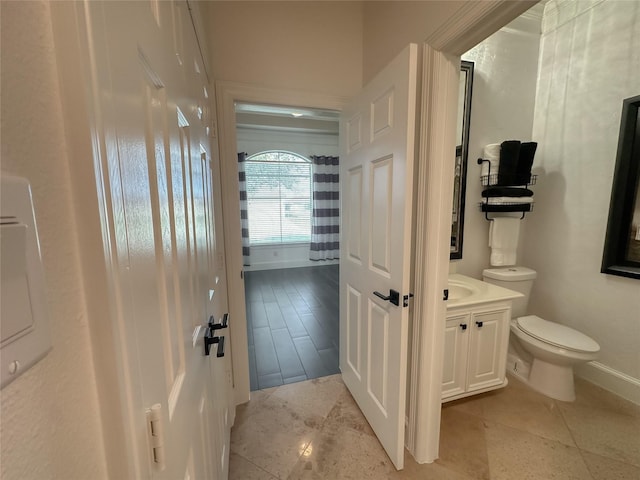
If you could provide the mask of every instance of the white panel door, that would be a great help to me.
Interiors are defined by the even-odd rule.
[[[343,112],[341,134],[342,229],[340,283],[340,362],[343,379],[396,467],[403,468],[408,324],[408,309],[404,305],[404,295],[409,295],[412,198],[417,64],[417,45],[409,45],[352,100]],[[388,296],[391,289],[399,292],[399,304],[395,305],[375,295]]]
[[[226,305],[224,264],[215,260],[222,256],[222,242],[216,242],[216,211],[210,141],[211,129],[208,84],[186,2],[86,2],[77,9],[86,22],[92,73],[98,177],[105,196],[102,216],[106,255],[118,311],[114,313],[124,340],[122,366],[128,389],[125,393],[131,413],[135,462],[140,478],[173,479],[223,479],[228,471],[229,392],[228,357],[216,358],[216,345],[212,345],[213,354],[205,357],[203,339],[210,317],[219,322]],[[156,416],[152,425],[148,422],[151,413]]]

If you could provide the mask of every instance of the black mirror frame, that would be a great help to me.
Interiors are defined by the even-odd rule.
[[[450,260],[458,259],[462,259],[464,228],[465,202],[466,191],[467,171],[470,123],[472,91],[473,87],[474,67],[474,62],[461,60],[461,71],[466,72],[465,99],[463,112],[462,145],[456,146],[456,157],[461,156],[461,168],[460,183],[458,191],[459,195],[458,202],[458,225],[455,249],[450,252]]]
[[[637,196],[640,195],[640,135],[640,95],[623,100],[623,105],[621,123],[611,197],[606,235],[605,239],[601,272],[608,274],[640,279],[640,262],[627,258],[627,252],[630,239],[631,225]]]

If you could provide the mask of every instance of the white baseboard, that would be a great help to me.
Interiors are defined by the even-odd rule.
[[[303,260],[299,261],[285,261],[269,262],[257,263],[244,267],[244,271],[255,271],[279,269],[293,268],[310,267],[323,266],[328,265],[339,264],[339,260],[312,261],[308,260]]]
[[[640,405],[640,380],[613,369],[603,364],[595,361],[582,365],[575,369],[576,375],[593,383],[635,404]]]

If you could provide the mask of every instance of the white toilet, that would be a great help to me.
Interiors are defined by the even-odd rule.
[[[534,389],[552,398],[564,401],[575,401],[573,373],[573,364],[595,360],[600,349],[598,343],[586,335],[566,326],[542,319],[534,315],[526,315],[530,293],[536,274],[531,268],[513,266],[509,267],[485,269],[483,273],[483,281],[525,294],[524,297],[513,300],[510,342],[510,363],[514,363],[512,371]],[[523,350],[533,358],[528,375],[524,377],[517,372],[517,362],[527,362],[513,353]],[[520,370],[526,370],[526,365],[521,365]]]

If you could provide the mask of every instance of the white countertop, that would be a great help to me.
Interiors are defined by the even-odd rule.
[[[463,275],[459,274],[449,274],[449,298],[446,303],[448,310],[460,307],[465,307],[493,302],[511,300],[525,296],[521,293]]]

